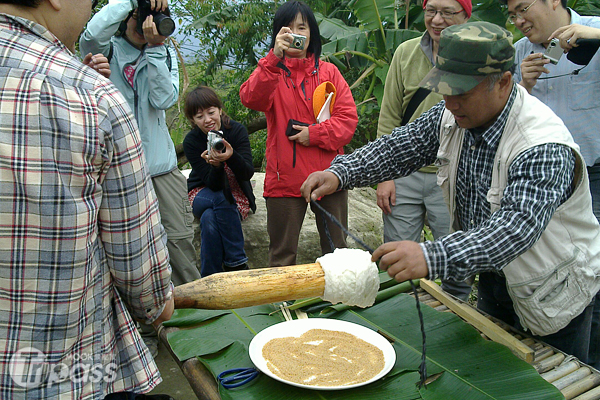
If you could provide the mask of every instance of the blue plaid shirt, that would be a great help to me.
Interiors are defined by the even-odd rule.
[[[421,244],[428,265],[430,278],[440,277],[462,280],[476,273],[486,271],[499,271],[507,264],[530,248],[540,237],[554,212],[570,195],[575,159],[569,147],[556,144],[545,144],[531,148],[516,158],[508,169],[508,181],[499,210],[492,215],[486,196],[490,187],[493,162],[503,130],[516,95],[514,86],[510,96],[502,112],[490,127],[482,131],[475,129],[466,131],[458,167],[456,186],[457,219],[462,229],[437,240]],[[371,185],[400,176],[406,176],[421,167],[432,163],[436,158],[439,142],[440,121],[446,104],[442,101],[412,123],[394,130],[391,134],[372,142],[350,154],[336,157],[328,170],[336,174],[340,180],[341,189]]]

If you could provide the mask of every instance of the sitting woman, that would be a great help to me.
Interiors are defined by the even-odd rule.
[[[241,223],[248,215],[250,211],[255,212],[256,206],[250,180],[254,172],[251,149],[247,131],[243,125],[231,119],[223,110],[223,104],[213,89],[201,85],[187,95],[183,112],[194,127],[186,136],[183,142],[184,152],[192,168],[187,182],[190,202],[195,216],[200,219],[201,235],[201,275],[204,277],[218,272],[248,269]],[[209,149],[208,141],[209,132],[216,132],[222,136],[222,143]]]

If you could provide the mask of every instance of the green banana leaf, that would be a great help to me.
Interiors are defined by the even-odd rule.
[[[415,307],[414,298],[403,293],[366,309],[353,309],[330,314],[332,318],[353,322],[382,332],[388,337],[393,338],[397,359],[393,368],[384,378],[365,386],[352,389],[328,391],[303,389],[276,381],[263,374],[246,385],[232,389],[218,388],[223,400],[323,399],[340,400],[386,399],[465,400],[477,399],[551,400],[564,398],[556,388],[542,379],[533,367],[513,355],[505,346],[482,339],[477,331],[452,313],[439,312],[427,306],[422,307],[427,337],[426,341],[427,369],[431,382],[421,389],[417,387],[422,345],[419,319]],[[181,323],[188,328],[191,322],[197,322],[199,327],[171,332],[168,336],[169,344],[181,361],[196,356],[215,376],[226,369],[253,366],[248,354],[249,343],[256,333],[269,326],[284,321],[281,313],[269,314],[276,309],[276,305],[265,305],[229,311],[178,310],[168,325],[175,326]]]

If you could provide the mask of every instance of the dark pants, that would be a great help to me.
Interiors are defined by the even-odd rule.
[[[206,186],[196,194],[193,203],[193,215],[200,219],[201,233],[201,249],[200,253],[201,263],[201,277],[224,271],[223,265],[227,268],[235,268],[246,264],[248,260],[244,248],[245,243],[241,223],[241,217],[236,204],[229,203],[222,190],[214,192]]]
[[[136,394],[132,392],[121,392],[117,393],[113,393],[106,396],[104,400],[173,400],[173,398],[167,395],[161,395],[163,394],[155,395]]]
[[[568,354],[575,356],[581,361],[598,369],[598,341],[599,333],[592,330],[592,321],[600,315],[597,311],[600,307],[600,292],[584,310],[580,315],[575,318],[564,328],[553,334],[545,336],[532,336]],[[506,279],[494,273],[488,272],[479,274],[478,299],[477,308],[505,322],[518,330],[523,330],[506,287]],[[599,320],[595,320],[596,326]]]

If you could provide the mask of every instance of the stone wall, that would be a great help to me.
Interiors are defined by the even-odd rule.
[[[349,231],[373,249],[383,243],[382,232],[383,232],[381,210],[377,207],[375,190],[371,188],[360,188],[349,191]],[[256,197],[257,209],[255,214],[251,214],[242,224],[245,240],[245,248],[249,261],[250,268],[263,268],[268,266],[268,250],[269,240],[266,228],[266,208],[263,194],[264,173],[255,173],[251,181],[254,189],[254,193]],[[314,263],[321,255],[318,231],[317,231],[314,213],[307,206],[307,212],[300,236],[298,251],[297,264]],[[196,227],[194,243],[198,252],[198,261],[200,248],[200,231],[198,219],[195,223]],[[352,238],[348,238],[348,247],[362,248]]]

